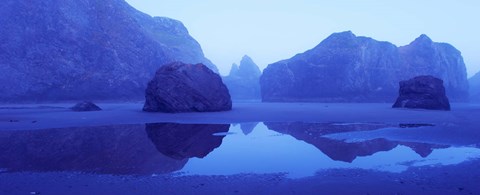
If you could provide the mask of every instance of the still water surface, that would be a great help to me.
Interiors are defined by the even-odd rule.
[[[185,124],[165,123],[87,127],[16,131],[0,131],[0,170],[4,172],[73,172],[121,175],[156,175],[161,174],[184,175],[230,175],[246,173],[262,174],[267,173],[283,173],[290,178],[301,178],[315,175],[318,171],[341,168],[346,169],[355,168],[388,172],[404,172],[410,167],[427,166],[439,166],[456,164],[480,157],[480,149],[475,146],[453,146],[433,143],[405,142],[380,138],[355,142],[329,138],[325,136],[335,133],[358,131],[373,131],[385,128],[429,128],[432,124],[329,123],[301,123],[266,122],[262,123],[224,124]]]

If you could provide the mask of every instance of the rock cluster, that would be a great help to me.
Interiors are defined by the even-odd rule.
[[[377,41],[371,38],[355,36],[351,31],[332,34],[314,48],[291,58],[271,64],[264,70],[260,80],[262,101],[305,101],[328,102],[394,102],[398,89],[398,82],[422,75],[431,75],[443,79],[447,91],[447,95],[454,100],[466,100],[468,96],[468,84],[465,65],[460,52],[449,44],[434,42],[424,34],[406,46],[398,47],[388,42]]]
[[[261,72],[257,64],[256,65],[249,56],[245,55],[242,59],[239,66],[237,64],[233,64],[229,75],[222,78],[225,84],[228,88],[232,97],[232,99],[237,100],[260,100],[260,86],[259,79],[261,75]]]

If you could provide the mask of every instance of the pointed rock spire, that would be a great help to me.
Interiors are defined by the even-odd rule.
[[[238,74],[239,68],[239,66],[235,63],[233,63],[230,70],[229,75],[229,76],[233,76]]]
[[[424,34],[422,34],[412,42],[409,44],[414,45],[429,45],[433,44],[433,40],[432,42],[431,38]]]

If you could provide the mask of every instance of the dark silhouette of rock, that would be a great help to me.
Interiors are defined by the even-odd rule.
[[[480,72],[479,72],[474,75],[474,76],[469,79],[470,99],[470,101],[475,102],[480,102]]]
[[[445,90],[442,80],[431,76],[419,76],[412,79],[400,82],[399,96],[396,101],[392,107],[395,108],[417,108],[437,110],[450,110],[450,106],[449,101],[445,94]]]
[[[222,78],[225,84],[228,88],[232,97],[232,99],[237,100],[260,100],[260,88],[259,79],[261,75],[261,71],[258,67],[249,56],[245,55],[240,62],[240,66],[233,64],[229,75]]]
[[[406,146],[410,148],[416,153],[422,157],[425,158],[429,156],[433,151],[435,149],[447,148],[450,146],[444,145],[439,145],[423,143],[407,142],[399,142],[400,145],[402,145]]]
[[[154,173],[170,173],[182,169],[188,160],[174,160],[160,153],[151,142],[145,130],[145,125],[116,125],[114,126],[83,127],[35,130],[30,130],[0,131],[0,167],[9,172],[60,172],[65,171],[110,174],[133,174],[150,175]]]
[[[432,152],[434,148],[445,148],[449,146],[409,142],[398,142],[380,138],[356,142],[346,142],[341,140],[329,139],[322,136],[325,135],[335,133],[355,131],[366,131],[375,130],[388,127],[395,127],[395,125],[380,124],[376,123],[368,124],[347,124],[325,123],[301,123],[303,122],[285,123],[269,122],[265,124],[268,129],[284,134],[288,134],[295,138],[306,142],[313,145],[333,160],[348,162],[353,162],[357,157],[364,156],[369,156],[381,151],[388,151],[393,149],[399,145],[403,145],[409,147],[421,156],[426,157]]]
[[[468,83],[466,77],[466,70],[461,53],[449,44],[432,42],[426,35],[422,35],[410,44],[402,47],[398,47],[388,42],[377,41],[367,37],[357,37],[351,31],[333,34],[312,49],[288,59],[271,64],[264,70],[260,80],[262,100],[267,102],[276,101],[352,102],[390,102],[395,99],[398,88],[397,82],[421,75],[432,75],[443,79],[449,96],[455,100],[465,100],[468,95]]]
[[[94,0],[62,0],[28,1],[4,0],[0,6],[0,60],[0,84],[0,101],[44,101],[67,100],[141,100],[148,81],[159,67],[164,64],[176,61],[181,61],[189,63],[203,63],[216,72],[216,68],[204,55],[198,42],[190,36],[187,30],[181,22],[163,17],[153,17],[138,11],[129,5],[123,0],[105,0],[101,2]]]
[[[231,110],[232,104],[229,92],[227,88],[223,83],[220,76],[202,64],[186,64],[179,62],[175,62],[163,66],[156,72],[155,76],[148,84],[145,94],[145,103],[143,109],[144,111],[153,112],[207,112]]]
[[[86,111],[98,111],[102,110],[102,109],[93,103],[88,101],[84,101],[79,103],[70,108],[74,111],[77,111],[81,112]]]
[[[158,151],[165,155],[178,160],[186,159],[194,157],[201,158],[205,157],[208,154],[221,145],[224,136],[214,136],[213,133],[224,133],[229,131],[230,124],[186,124],[164,123],[146,124],[146,131],[150,139],[155,145]]]

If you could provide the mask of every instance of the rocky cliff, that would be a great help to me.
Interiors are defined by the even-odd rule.
[[[399,52],[401,57],[400,68],[400,79],[404,80],[412,78],[416,76],[425,75],[430,75],[442,79],[444,83],[448,97],[454,100],[467,100],[469,87],[467,77],[466,69],[461,52],[451,45],[446,43],[439,43],[433,42],[430,38],[425,35],[422,35],[406,46],[399,47]]]
[[[259,80],[261,72],[258,66],[249,56],[245,55],[242,59],[239,66],[237,64],[233,64],[229,75],[222,78],[224,83],[228,88],[232,97],[232,99],[237,100],[249,100],[260,99],[260,87]]]
[[[340,102],[350,101],[357,102],[394,102],[397,93],[399,81],[426,74],[441,78],[444,82],[448,96],[455,100],[465,100],[468,93],[468,83],[466,77],[466,69],[460,52],[450,45],[445,43],[436,43],[430,40],[426,35],[422,35],[410,44],[402,47],[398,47],[388,42],[377,41],[371,38],[356,36],[351,31],[333,34],[312,49],[288,59],[271,64],[265,69],[260,79],[262,101],[307,101]]]
[[[479,72],[474,75],[474,76],[469,79],[470,95],[470,101],[475,102],[480,102],[480,72]]]
[[[161,65],[175,61],[182,61],[188,63],[203,63],[216,72],[216,67],[205,57],[198,42],[191,37],[182,23],[172,19],[161,17],[152,17],[138,11],[129,5],[123,0],[107,0],[103,1],[87,0],[59,0],[25,1],[5,0],[0,5],[0,71],[0,101],[4,102],[21,101],[40,101],[98,99],[143,99],[144,92],[147,82]]]

